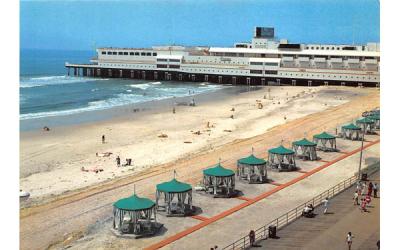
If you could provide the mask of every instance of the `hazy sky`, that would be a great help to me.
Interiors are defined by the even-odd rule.
[[[362,43],[379,41],[379,0],[264,0],[221,0],[217,1],[197,0],[169,0],[105,1],[93,0],[27,1],[21,0],[20,5],[20,41],[21,48],[88,50],[94,46],[133,47],[148,47],[154,45],[170,44],[224,46],[232,46],[234,42],[250,40],[255,26],[275,26],[275,34],[280,38],[286,38],[293,42],[320,43]]]

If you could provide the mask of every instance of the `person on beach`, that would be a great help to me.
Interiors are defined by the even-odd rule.
[[[250,246],[254,246],[255,240],[255,234],[254,230],[251,230],[249,233]]]
[[[353,205],[354,204],[355,205],[359,205],[359,195],[357,191],[355,191],[353,199],[354,201]]]
[[[348,232],[347,236],[346,237],[346,242],[348,246],[348,249],[351,250],[352,240],[353,236],[354,237],[351,232]]]
[[[117,165],[117,167],[120,167],[120,158],[118,155],[116,159]]]
[[[374,198],[377,198],[378,194],[377,196],[378,190],[378,183],[375,182],[373,185]]]
[[[102,135],[102,142],[104,145],[105,141],[105,135]]]
[[[329,201],[327,196],[322,202],[324,206],[324,214],[326,214],[328,210]]]

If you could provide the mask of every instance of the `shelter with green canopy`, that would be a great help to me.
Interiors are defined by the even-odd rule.
[[[357,126],[352,123],[350,124],[349,124],[342,126],[341,131],[342,129],[342,137],[346,139],[353,140],[362,140],[361,132],[361,128]]]
[[[168,216],[183,216],[189,214],[193,212],[192,201],[192,186],[186,183],[180,182],[175,177],[170,181],[159,184],[156,187],[156,205],[157,211],[165,211]],[[160,204],[160,200],[164,200],[162,204]]]
[[[308,140],[305,138],[301,139],[303,140],[294,141],[292,144],[292,147],[295,153],[295,155],[306,160],[312,160],[310,161],[317,160],[317,156],[316,149],[317,144]]]
[[[224,168],[219,162],[215,167],[213,167],[203,170],[203,184],[205,188],[206,192],[213,193],[215,197],[230,197],[235,194],[235,172],[229,169]]]
[[[157,232],[163,225],[156,222],[156,204],[151,200],[146,198],[142,198],[134,194],[131,197],[125,198],[119,200],[113,204],[113,229],[118,230],[122,234],[133,234],[138,236],[151,235]]]
[[[330,152],[337,151],[336,144],[336,137],[326,132],[322,132],[324,133],[314,135],[313,138],[313,143],[314,141],[317,145],[317,149],[325,152],[330,151]]]
[[[374,132],[373,127],[375,123],[373,120],[368,117],[364,117],[356,121],[356,125],[361,127],[363,132],[367,134],[373,134]]]
[[[367,117],[370,119],[373,121],[374,121],[373,128],[376,129],[380,129],[380,115],[378,114],[374,114],[370,116]]]
[[[239,178],[246,180],[250,183],[263,183],[267,181],[267,163],[264,159],[258,158],[254,156],[254,151],[252,148],[252,154],[249,156],[238,160],[237,163],[237,174]]]
[[[272,169],[276,169],[280,171],[287,171],[296,170],[295,153],[293,150],[285,148],[285,147],[281,145],[281,146],[274,148],[268,150],[268,159],[269,165]]]

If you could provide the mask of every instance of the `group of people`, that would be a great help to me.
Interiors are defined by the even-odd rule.
[[[132,159],[130,158],[126,158],[126,163],[121,166],[131,166],[132,164]],[[118,155],[116,159],[117,167],[120,167],[121,165],[121,160],[119,156]]]
[[[313,204],[309,204],[303,208],[302,216],[309,218],[315,217],[314,216],[314,208]],[[328,213],[329,199],[327,196],[323,201],[322,199],[322,204],[324,208],[324,209],[323,213],[326,214]]]
[[[360,208],[361,212],[365,212],[367,211],[367,207],[370,203],[372,199],[371,200],[372,193],[373,191],[374,198],[377,198],[378,196],[379,187],[377,182],[374,183],[370,182],[367,186],[366,182],[358,182],[356,186],[356,188],[353,199],[354,201],[354,205],[356,205],[360,206]],[[361,198],[361,202],[359,201]]]

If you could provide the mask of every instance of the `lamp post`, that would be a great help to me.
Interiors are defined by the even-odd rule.
[[[362,160],[363,150],[364,138],[366,130],[366,126],[367,125],[363,124],[363,130],[362,137],[361,142],[362,140],[361,144],[360,157],[359,164],[358,179],[360,182],[361,178],[361,168]]]

